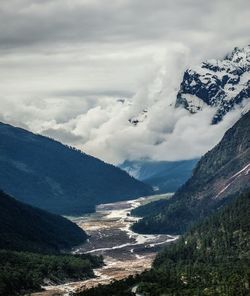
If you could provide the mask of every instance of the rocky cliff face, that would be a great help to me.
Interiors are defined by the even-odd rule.
[[[193,175],[189,180],[177,193],[177,197],[181,198],[187,194],[191,195],[192,199],[198,199],[210,198],[214,200],[223,198],[229,195],[243,190],[249,186],[250,176],[250,111],[242,117],[233,127],[226,132],[219,144],[215,146],[212,150],[205,154],[198,163]]]
[[[217,110],[213,118],[212,123],[215,124],[221,120],[223,116],[237,105],[241,104],[246,100],[250,98],[250,45],[243,48],[235,48],[232,53],[228,55],[222,60],[211,60],[204,62],[200,65],[185,71],[176,102],[176,107],[183,107],[193,113],[201,111],[204,107],[209,106],[213,107]]]

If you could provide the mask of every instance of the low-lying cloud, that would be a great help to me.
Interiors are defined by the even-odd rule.
[[[230,1],[226,0],[212,1],[181,0],[173,1],[157,0],[152,2],[126,0],[112,1],[104,0],[58,1],[10,0],[0,4],[0,67],[0,120],[55,138],[69,145],[75,146],[86,152],[110,162],[118,163],[126,159],[151,158],[158,160],[171,160],[193,158],[201,155],[218,142],[227,128],[231,126],[240,116],[240,111],[236,110],[227,116],[219,125],[211,126],[210,122],[214,110],[208,108],[199,114],[191,115],[185,110],[174,109],[174,104],[184,70],[189,67],[207,58],[220,58],[236,46],[246,46],[249,42],[250,21],[248,15],[250,5],[248,0]],[[144,119],[136,127],[129,123],[130,118]],[[142,113],[144,109],[148,111],[146,115]]]

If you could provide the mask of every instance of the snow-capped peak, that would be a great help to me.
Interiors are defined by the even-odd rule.
[[[222,119],[224,115],[236,106],[240,104],[244,105],[250,96],[250,45],[243,48],[236,48],[222,60],[209,60],[191,69],[186,70],[177,96],[176,107],[182,106],[192,113],[195,113],[207,106],[211,106],[215,108],[215,115],[213,119],[213,123],[216,123]]]
[[[236,63],[240,66],[244,68],[250,66],[250,45],[247,46],[242,48],[235,47],[233,51],[225,57],[225,60],[228,60],[232,62]]]

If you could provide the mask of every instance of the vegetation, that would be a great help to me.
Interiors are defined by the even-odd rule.
[[[0,295],[7,296],[12,296],[41,290],[41,285],[47,282],[60,283],[67,281],[81,280],[94,276],[93,269],[99,267],[103,264],[102,258],[100,257],[89,255],[44,255],[32,253],[0,250]]]
[[[171,295],[205,296],[209,295],[214,296],[233,296],[238,295],[245,296],[250,295],[250,193],[243,195],[209,218],[195,226],[179,240],[165,248],[157,257],[154,262],[152,269],[134,278],[114,283],[107,287],[99,287],[80,294],[85,296],[112,295],[125,295],[130,296],[132,287],[138,286],[137,292],[147,296]],[[107,292],[102,294],[102,291]]]
[[[125,172],[120,169],[70,147],[64,145],[56,141],[6,124],[0,123],[0,171],[1,189],[21,201],[57,214],[70,215],[78,215],[89,212],[94,212],[95,204],[129,199],[152,194],[151,187],[131,177]]]
[[[129,276],[127,279],[118,281],[114,281],[112,284],[108,285],[100,285],[94,288],[84,291],[85,292],[75,294],[75,296],[125,296],[134,296],[135,294],[131,291],[133,286],[136,285],[138,277]]]
[[[20,202],[0,191],[0,291],[0,295],[7,296],[11,296],[41,289],[41,285],[47,282],[60,283],[68,280],[73,281],[87,278],[94,277],[93,268],[100,267],[103,263],[103,258],[89,255],[68,255],[59,253],[62,249],[66,249],[78,244],[82,243],[86,240],[87,236],[85,232],[75,224],[64,218],[24,204]]]
[[[248,174],[242,174],[237,177],[234,177],[239,171],[250,163],[250,110],[230,129],[226,132],[221,142],[210,151],[204,155],[198,163],[191,178],[181,187],[171,199],[162,203],[154,203],[144,206],[143,209],[138,208],[136,212],[146,216],[146,217],[135,224],[133,228],[136,232],[147,233],[160,233],[179,234],[183,233],[194,223],[206,217],[226,203],[230,201],[230,197],[248,190],[250,185]],[[149,212],[152,208],[152,213]]]
[[[225,199],[216,201],[212,204],[208,198],[199,201],[199,205],[196,204],[196,201],[191,201],[189,206],[188,201],[182,200],[177,200],[173,197],[168,200],[164,200],[144,205],[146,206],[139,207],[132,212],[133,215],[145,216],[144,219],[137,221],[132,227],[133,231],[141,233],[154,233],[183,234],[194,224],[199,221],[215,212],[229,202],[235,198],[236,194],[229,196]]]
[[[0,249],[18,250],[25,251],[44,252],[42,253],[51,252],[57,252],[62,249],[67,249],[84,242],[87,237],[86,233],[79,227],[70,221],[60,216],[46,212],[43,210],[37,209],[20,202],[0,191]]]
[[[155,214],[156,214],[166,205],[167,199],[163,198],[165,199],[161,199],[147,203],[138,207],[137,207],[131,211],[131,215],[139,217],[152,216]]]

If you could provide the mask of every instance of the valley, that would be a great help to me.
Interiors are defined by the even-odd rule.
[[[98,205],[96,209],[96,213],[86,215],[79,217],[70,219],[86,231],[89,236],[86,243],[72,250],[73,253],[77,254],[86,253],[103,256],[105,265],[101,268],[95,269],[95,278],[84,281],[69,283],[55,286],[51,285],[44,286],[45,292],[39,293],[34,293],[33,296],[58,295],[69,295],[70,292],[76,292],[96,286],[99,284],[107,284],[114,280],[118,280],[150,268],[151,264],[157,253],[162,247],[178,238],[177,236],[161,235],[141,235],[131,231],[130,227],[138,218],[130,216],[131,210],[150,201],[169,198],[170,194],[146,197],[130,201],[125,201]]]
[[[23,0],[0,1],[0,62],[1,66],[0,131],[0,296],[250,296],[250,38],[250,1],[184,1],[147,1],[55,0],[51,1]]]

